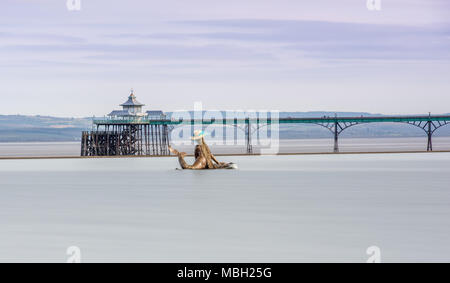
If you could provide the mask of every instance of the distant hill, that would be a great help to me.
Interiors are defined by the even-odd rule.
[[[41,142],[64,141],[80,141],[81,131],[91,129],[92,125],[92,118],[63,118],[43,116],[4,115],[0,115],[0,142]],[[342,134],[342,138],[404,137],[424,136],[424,132],[420,129],[410,125],[395,123],[376,123],[372,124],[363,124],[352,127],[346,130]],[[280,125],[280,138],[287,139],[329,138],[332,134],[326,129],[316,125]],[[279,117],[315,117],[334,116],[336,112],[317,112],[281,112]],[[356,117],[363,116],[367,117],[384,115],[359,112],[338,112],[337,115],[341,117]],[[435,134],[437,136],[450,136],[450,126],[446,126],[438,130]]]
[[[38,142],[43,141],[76,141],[80,140],[81,131],[91,128],[91,118],[61,118],[45,116],[34,116],[12,115],[0,115],[0,142]]]

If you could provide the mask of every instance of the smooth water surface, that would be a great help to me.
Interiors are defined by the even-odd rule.
[[[340,152],[371,152],[426,151],[427,147],[427,141],[426,137],[409,137],[407,138],[341,138],[339,142]],[[18,157],[55,156],[80,156],[80,142],[37,142],[35,143],[0,143],[0,157]],[[332,138],[327,139],[289,139],[279,140],[279,153],[315,153],[319,152],[324,153],[329,152],[333,152],[334,142]],[[219,154],[239,154],[246,153],[245,141],[240,141],[239,145],[217,145],[212,142],[207,141],[214,153]],[[450,150],[450,137],[434,137],[433,142],[434,150]],[[173,145],[179,150],[192,153],[193,149],[193,145]],[[258,141],[253,141],[254,153],[260,153],[261,146],[258,146]]]
[[[66,262],[68,246],[78,246],[82,253],[82,261],[159,262],[207,261],[232,262],[348,262],[365,262],[368,258],[366,248],[375,245],[381,248],[382,262],[401,261],[450,261],[450,153],[422,153],[418,154],[390,154],[224,157],[222,161],[233,161],[239,164],[239,170],[177,171],[176,158],[61,159],[55,160],[0,160],[0,261],[43,261]]]

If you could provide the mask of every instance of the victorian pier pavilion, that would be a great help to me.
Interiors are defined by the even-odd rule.
[[[152,124],[148,121],[159,121],[167,119],[162,111],[151,111],[143,112],[143,104],[138,101],[132,89],[127,101],[120,105],[123,110],[115,110],[108,114],[107,118],[93,121],[94,125],[94,130],[89,132],[87,131],[82,132],[81,145],[81,156],[104,156],[127,155],[168,155],[169,135],[168,125],[162,123]]]

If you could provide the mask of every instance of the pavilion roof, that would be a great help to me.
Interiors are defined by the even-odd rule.
[[[138,101],[137,102],[136,96],[135,96],[133,91],[132,91],[126,102],[120,105],[121,106],[145,106],[145,104],[143,104]]]

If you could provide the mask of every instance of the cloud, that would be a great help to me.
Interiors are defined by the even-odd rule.
[[[269,60],[273,59],[271,54],[230,45],[209,44],[200,46],[170,45],[160,44],[134,44],[130,45],[114,44],[72,44],[68,45],[52,44],[26,44],[24,45],[9,45],[0,48],[3,52],[14,53],[31,53],[35,54],[42,53],[50,54],[63,53],[68,53],[74,56],[81,56],[87,58],[94,59],[141,60],[150,59],[191,60],[254,60],[258,59],[263,60]]]
[[[448,26],[428,27],[343,23],[308,21],[243,20],[212,20],[210,21],[191,21],[175,22],[184,27],[189,26],[208,28],[209,32],[159,33],[150,33],[146,34],[132,33],[115,35],[114,38],[143,40],[162,40],[166,42],[183,43],[194,41],[216,43],[241,44],[241,46],[249,46],[253,49],[264,48],[268,46],[279,46],[274,52],[281,54],[287,50],[291,52],[297,51],[304,56],[321,59],[337,58],[344,59],[386,59],[393,60],[416,59],[421,60],[450,59],[450,34]],[[235,31],[214,31],[215,28],[222,28],[235,29]]]
[[[54,41],[62,43],[78,43],[83,42],[86,40],[85,39],[81,37],[62,35],[58,34],[40,33],[18,33],[4,32],[0,32],[0,37],[7,39],[24,40],[31,40],[43,42]]]

